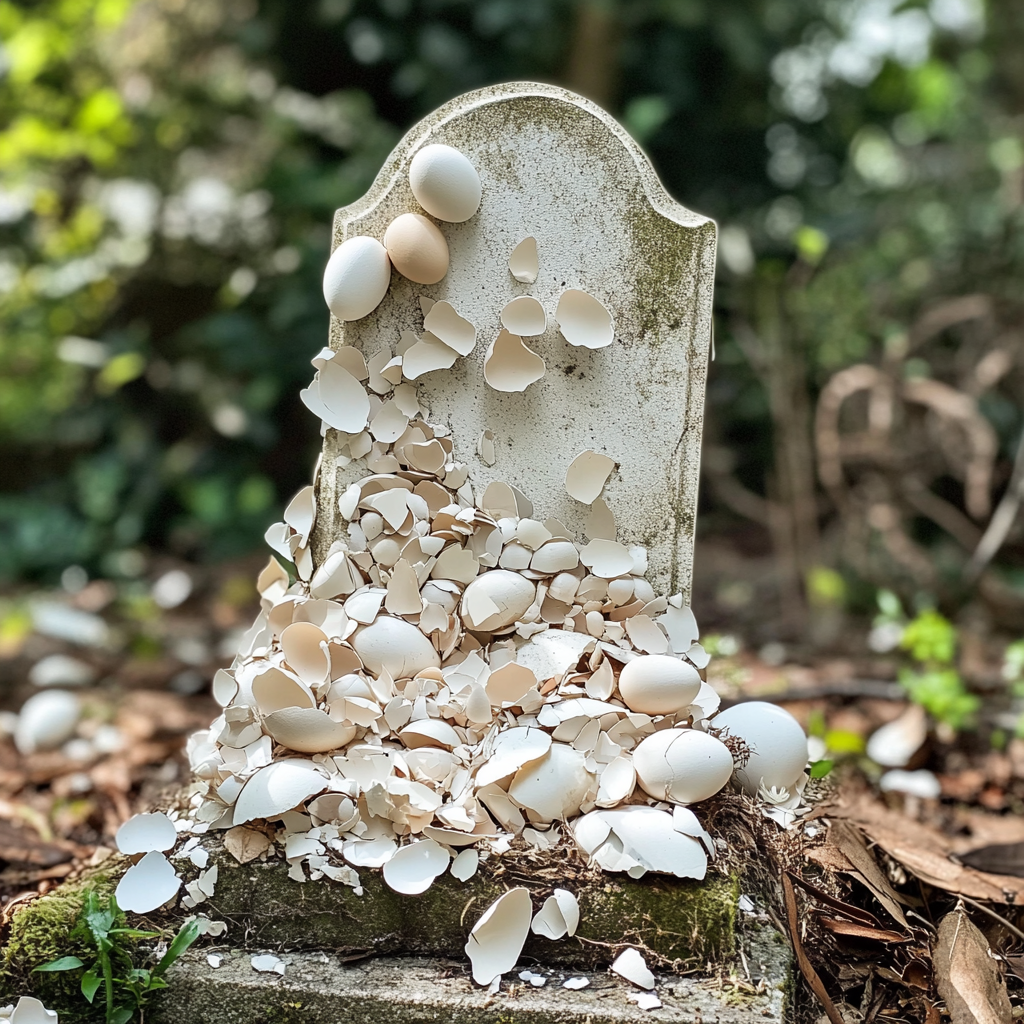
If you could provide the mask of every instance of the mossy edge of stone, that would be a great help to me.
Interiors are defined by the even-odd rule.
[[[572,965],[608,963],[611,948],[628,944],[643,945],[664,962],[702,962],[726,957],[734,953],[739,880],[735,875],[713,875],[699,882],[651,874],[640,880],[591,872],[570,872],[554,878],[550,869],[559,862],[540,862],[535,872],[528,863],[483,865],[475,876],[463,884],[447,874],[438,877],[425,893],[415,896],[401,895],[388,888],[378,870],[361,870],[362,896],[347,886],[325,880],[302,883],[289,878],[282,861],[239,865],[221,850],[212,857],[220,870],[214,897],[197,910],[232,922],[229,939],[245,934],[248,948],[281,947],[390,955],[461,956],[472,924],[500,894],[519,884],[531,889],[536,911],[555,885],[564,885],[580,899],[581,920],[576,939],[551,941],[531,934],[524,953],[546,963]]]
[[[92,890],[104,901],[113,893],[117,881],[112,870],[104,870],[64,883],[16,911],[11,919],[7,941],[0,954],[0,1003],[16,1002],[21,995],[35,995],[49,1008],[58,1010],[62,1024],[92,1024],[105,1016],[99,1001],[91,1007],[80,993],[78,972],[32,973],[35,967],[65,956],[78,956],[88,964],[94,952],[73,938],[71,934],[82,910],[87,894]]]

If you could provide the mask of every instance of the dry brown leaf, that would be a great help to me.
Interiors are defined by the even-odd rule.
[[[905,928],[910,929],[900,904],[901,898],[892,887],[879,866],[874,856],[867,848],[861,832],[848,821],[835,821],[830,830],[830,839],[855,867],[861,879],[892,918]]]
[[[824,927],[834,934],[857,939],[861,939],[884,943],[905,943],[911,941],[910,937],[894,931],[872,927],[863,924],[823,916],[818,919]]]
[[[1024,841],[1016,843],[986,845],[960,854],[959,858],[964,865],[979,871],[1024,878]]]
[[[798,966],[805,980],[824,1010],[830,1024],[844,1024],[843,1020],[807,955],[800,939],[799,918],[795,894],[792,881],[788,873],[783,872],[781,877],[789,934]]]
[[[228,830],[224,837],[224,845],[227,851],[240,863],[245,864],[257,858],[270,847],[270,839],[262,832],[239,825]]]
[[[990,956],[988,942],[963,911],[959,909],[945,916],[939,926],[933,957],[936,986],[940,996],[944,999],[953,1024],[1005,1024],[1012,1018],[1012,1009],[1004,982],[1000,975],[997,962]]]
[[[955,843],[942,833],[924,824],[905,817],[870,799],[862,799],[850,805],[831,809],[833,818],[846,818],[853,822],[875,843],[922,881],[947,891],[983,901],[1002,903],[1018,903],[1024,898],[1024,879],[978,871],[958,864],[948,859]],[[836,827],[838,820],[831,830],[833,840]]]

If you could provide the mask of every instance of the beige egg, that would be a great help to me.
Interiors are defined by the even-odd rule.
[[[407,279],[420,284],[435,284],[444,277],[449,268],[449,254],[446,240],[435,224],[420,214],[408,213],[401,215],[390,224],[385,233],[384,244],[392,264]]]
[[[632,711],[645,714],[658,715],[670,714],[690,705],[699,691],[701,681],[696,669],[684,661],[667,655],[643,655],[629,662],[623,667],[619,679],[619,692],[622,699]]]
[[[724,743],[712,736],[694,729],[674,729],[663,730],[643,739],[633,752],[633,764],[639,784],[644,791],[657,799],[687,804],[705,800],[721,790],[729,780],[733,771],[732,755]]]
[[[352,645],[366,667],[377,676],[384,668],[396,679],[414,677],[421,669],[440,666],[440,659],[430,641],[416,626],[401,619],[380,615],[373,624],[362,627],[353,636]]]

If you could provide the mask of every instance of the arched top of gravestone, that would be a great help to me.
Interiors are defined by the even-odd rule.
[[[414,154],[425,145],[443,142],[466,155],[480,174],[483,192],[479,212],[462,224],[439,223],[452,256],[448,274],[436,286],[415,285],[393,271],[390,290],[378,309],[362,320],[344,323],[331,318],[331,345],[356,345],[368,359],[383,348],[396,351],[402,331],[424,332],[420,298],[448,301],[478,328],[476,348],[451,368],[421,376],[415,383],[429,420],[450,429],[457,460],[467,463],[476,495],[494,479],[509,482],[532,500],[537,518],[555,517],[580,539],[591,509],[567,495],[563,482],[569,462],[585,448],[603,452],[618,463],[604,490],[624,543],[645,545],[649,554],[648,577],[659,592],[689,595],[705,382],[710,344],[715,245],[715,223],[682,207],[667,194],[645,155],[615,119],[589,101],[556,86],[513,82],[477,90],[452,100],[414,126],[396,147],[365,196],[335,214],[334,247],[359,234],[382,239],[390,221],[404,212],[423,212],[411,192],[407,173]],[[506,303],[521,294],[537,297],[547,314],[547,331],[525,342],[546,361],[546,374],[523,393],[500,393],[487,386],[482,373],[486,351],[501,329],[500,314]],[[337,510],[337,495],[368,471],[362,459],[350,461],[342,455],[345,436],[329,431],[325,441],[314,552],[323,552],[346,527]],[[554,315],[561,293],[579,288],[598,298],[614,317],[615,341],[596,351],[569,345],[558,330]],[[535,283],[519,283],[508,271],[508,255],[526,236],[536,237],[540,272]],[[486,429],[494,433],[496,461],[488,466],[477,454],[478,437]]]

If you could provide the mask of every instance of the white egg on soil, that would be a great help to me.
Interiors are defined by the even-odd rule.
[[[418,151],[411,161],[409,175],[411,189],[415,198],[427,213],[443,221],[459,223],[470,219],[479,208],[482,190],[479,175],[470,161],[461,152],[447,145],[431,144]]]
[[[386,249],[378,240],[367,236],[359,236],[346,240],[332,254],[325,269],[323,281],[324,298],[332,313],[343,321],[359,320],[375,310],[386,294],[390,283],[391,263]]]
[[[652,715],[670,714],[690,705],[699,691],[701,681],[699,675],[692,665],[677,658],[666,655],[642,655],[627,663],[621,671],[618,685],[621,698],[632,711]]]
[[[751,750],[745,766],[736,770],[736,781],[751,795],[756,794],[762,781],[766,788],[792,788],[804,770],[808,757],[807,738],[802,728],[792,715],[779,706],[767,702],[751,701],[736,705],[717,715],[711,722],[712,727],[740,740]]]
[[[58,747],[73,735],[81,715],[81,702],[77,696],[65,690],[49,689],[38,693],[29,698],[22,706],[14,732],[15,743],[19,752],[25,755]]]
[[[728,747],[718,739],[698,730],[673,728],[656,732],[642,740],[633,752],[633,764],[641,789],[657,799],[687,805],[708,799],[724,787],[733,773],[733,759]]]

